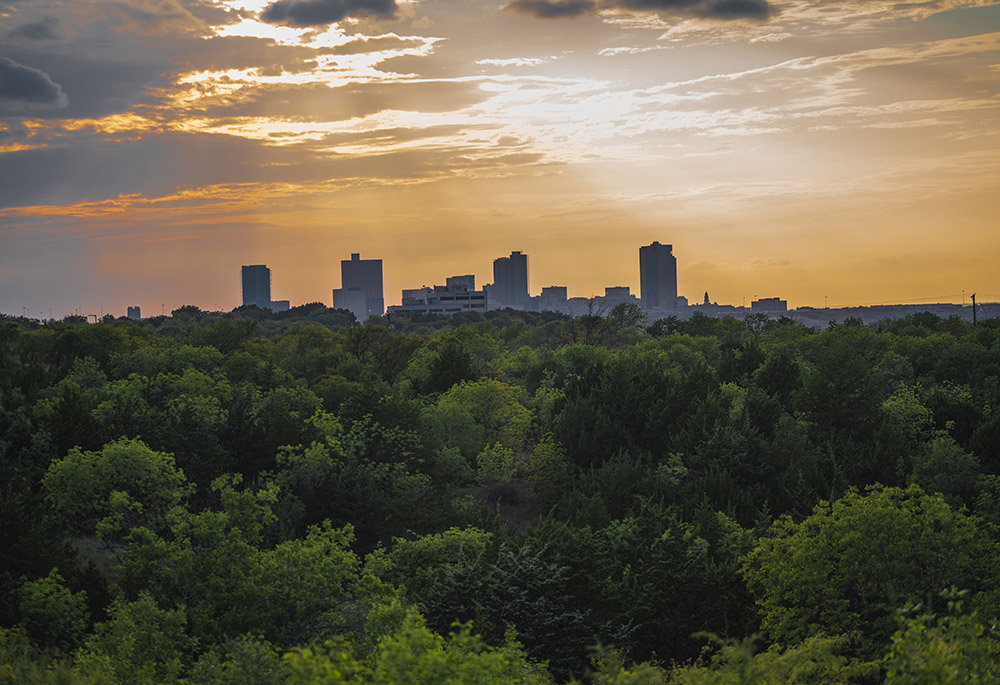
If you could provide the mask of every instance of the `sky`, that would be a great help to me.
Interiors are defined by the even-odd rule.
[[[529,254],[529,291],[564,284],[572,297],[602,294],[605,286],[628,285],[639,295],[638,247],[656,241],[673,245],[681,295],[737,305],[757,297],[783,297],[792,307],[938,301],[1000,300],[1000,0],[109,0],[0,0],[0,312],[17,315],[124,314],[126,305],[140,305],[147,316],[188,304],[225,311],[240,304],[240,265],[264,263],[272,269],[272,298],[332,304],[331,290],[340,286],[340,261],[354,253],[383,260],[386,303],[399,303],[401,289],[444,283],[447,276],[473,273],[479,285],[492,281],[492,260],[516,250]]]

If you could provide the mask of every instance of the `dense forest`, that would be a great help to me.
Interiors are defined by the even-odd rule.
[[[438,317],[397,315],[358,326],[349,313],[314,304],[275,314],[247,306],[224,314],[189,306],[145,320],[0,320],[0,682],[83,683],[825,683],[986,683],[1000,676],[1000,319],[964,323],[923,313],[869,327],[851,320],[820,331],[765,316],[647,320],[634,305],[587,317],[505,311]]]

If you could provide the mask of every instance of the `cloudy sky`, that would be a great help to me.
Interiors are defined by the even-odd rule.
[[[339,261],[353,252],[384,259],[386,303],[399,302],[399,289],[441,283],[450,275],[474,273],[479,284],[492,280],[492,259],[518,249],[529,254],[530,290],[566,284],[571,296],[599,294],[607,284],[638,286],[638,247],[655,240],[675,246],[681,294],[735,304],[759,296],[784,296],[792,306],[960,299],[962,292],[1000,301],[1000,0],[446,0],[0,0],[0,311],[10,314],[122,313],[129,303],[152,315],[186,303],[228,309],[239,304],[239,265],[264,262],[272,268],[274,298],[331,303],[330,290],[340,285]]]

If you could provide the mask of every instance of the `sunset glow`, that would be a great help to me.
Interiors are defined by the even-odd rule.
[[[517,249],[529,255],[530,293],[552,284],[567,285],[571,296],[592,295],[613,284],[639,289],[637,248],[656,239],[675,246],[680,294],[737,305],[755,296],[781,296],[792,306],[959,299],[963,291],[1000,301],[1000,1],[940,0],[919,3],[799,0],[755,4],[744,16],[713,9],[718,4],[662,2],[657,11],[636,11],[624,2],[602,2],[576,14],[548,1],[502,4],[448,0],[396,3],[392,13],[365,11],[365,2],[340,1],[343,17],[306,24],[300,17],[333,16],[327,0],[295,0],[313,13],[279,15],[272,2],[244,0],[23,0],[0,2],[0,70],[17,76],[0,82],[0,312],[123,312],[127,304],[232,308],[239,304],[239,265],[266,264],[272,268],[274,295],[297,304],[329,300],[339,281],[339,262],[354,252],[384,259],[386,304],[398,303],[400,289],[440,283],[449,275],[470,273],[489,283],[492,260]]]

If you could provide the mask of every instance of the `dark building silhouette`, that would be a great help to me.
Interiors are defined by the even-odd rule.
[[[787,311],[787,301],[781,299],[777,297],[771,298],[761,298],[751,302],[751,312],[783,312]]]
[[[401,298],[402,304],[389,306],[389,313],[419,313],[449,315],[464,311],[485,311],[487,307],[487,294],[482,290],[475,290],[475,275],[462,275],[447,278],[445,287],[438,285],[413,289],[403,289]]]
[[[489,290],[490,309],[507,307],[520,308],[530,304],[530,297],[528,293],[528,275],[527,256],[519,251],[513,251],[509,257],[502,257],[494,260],[493,267],[494,281]]]
[[[646,310],[661,309],[675,309],[678,305],[676,259],[672,252],[672,245],[662,245],[655,241],[651,244],[639,248],[641,306]]]
[[[128,306],[126,315],[128,319],[139,320],[141,319],[141,310],[140,306]]]
[[[464,288],[468,291],[475,291],[475,276],[471,274],[454,276],[446,278],[446,288],[457,289]]]
[[[567,308],[567,303],[568,295],[566,286],[550,286],[541,288],[541,293],[537,300],[537,309],[540,311],[553,311],[564,312]]]
[[[629,286],[607,286],[603,296],[597,296],[593,298],[595,308],[592,313],[602,316],[607,315],[615,306],[625,303],[639,304],[637,298],[631,294]]]
[[[271,271],[266,265],[243,265],[242,270],[242,305],[255,305],[262,309],[271,309]]]
[[[360,323],[372,316],[382,316],[385,311],[383,288],[382,259],[361,259],[359,253],[351,253],[351,260],[341,260],[341,288],[333,291],[333,306],[337,308],[350,309]]]

